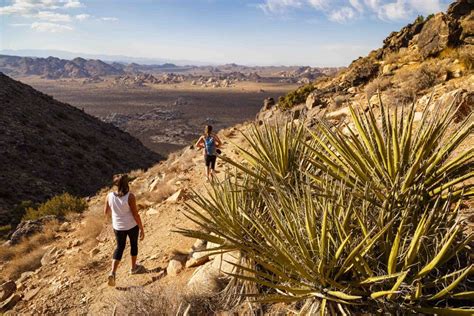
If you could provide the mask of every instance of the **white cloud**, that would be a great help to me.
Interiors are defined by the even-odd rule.
[[[364,11],[364,7],[363,6],[359,1],[360,0],[349,0],[349,2],[353,8],[354,8],[359,12],[360,12]]]
[[[443,9],[439,0],[409,0],[409,5],[416,11],[420,13],[427,14],[429,14],[439,12],[443,10]]]
[[[84,5],[78,0],[13,0],[11,4],[6,6],[0,7],[0,15],[16,15],[28,17],[31,17],[31,15],[43,10],[71,9],[81,7]]]
[[[283,14],[289,9],[312,10],[319,12],[326,16],[328,20],[340,23],[363,16],[372,15],[384,21],[390,21],[403,20],[407,21],[411,20],[419,14],[427,15],[441,11],[448,5],[442,4],[441,0],[261,0],[262,2],[258,7],[268,14]]]
[[[304,1],[298,0],[265,0],[263,4],[258,5],[264,12],[269,14],[278,13],[282,13],[286,11],[287,9],[292,8],[298,8],[302,6],[303,2]]]
[[[40,11],[34,16],[41,20],[43,20],[53,22],[69,22],[71,21],[71,17],[67,14],[63,14],[50,11]]]
[[[31,29],[42,32],[46,32],[57,33],[65,31],[70,31],[74,29],[70,26],[61,24],[46,22],[35,22],[31,24]]]
[[[67,4],[64,4],[64,8],[79,8],[84,6],[80,1],[76,0],[70,0],[65,3]]]
[[[118,18],[114,17],[101,17],[100,20],[105,21],[114,21],[112,22],[118,21]]]
[[[348,7],[342,7],[342,8],[335,10],[334,10],[328,14],[328,18],[329,20],[334,22],[343,23],[348,21],[356,17],[356,13],[355,12],[352,8]]]
[[[381,6],[378,10],[377,15],[380,19],[385,20],[392,20],[392,21],[405,19],[412,14],[411,9],[404,0],[398,0],[395,2],[386,4]]]
[[[75,16],[75,20],[76,19],[80,21],[83,21],[88,19],[92,16],[88,14],[79,14]]]

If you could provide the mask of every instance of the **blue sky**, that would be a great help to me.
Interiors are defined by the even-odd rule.
[[[136,57],[161,58],[201,61],[213,63],[235,63],[253,65],[285,65],[342,66],[382,45],[383,39],[392,31],[398,30],[417,16],[445,10],[450,2],[441,0],[220,0],[33,0],[0,0],[0,49],[51,49],[94,54],[121,55]]]

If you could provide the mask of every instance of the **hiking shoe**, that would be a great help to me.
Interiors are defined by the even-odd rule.
[[[143,268],[145,267],[139,264],[136,264],[135,268],[130,269],[130,273],[131,275],[135,274],[139,274],[144,272],[147,269]]]
[[[111,286],[115,286],[115,275],[116,274],[113,273],[109,274],[108,279],[108,285]]]

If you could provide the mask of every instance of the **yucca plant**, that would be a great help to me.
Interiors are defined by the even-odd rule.
[[[199,230],[182,229],[183,234],[221,244],[214,251],[240,250],[247,263],[238,265],[234,278],[260,285],[260,291],[246,294],[264,302],[303,302],[300,312],[311,313],[318,311],[322,313],[398,312],[447,313],[471,314],[474,289],[468,277],[474,272],[470,255],[472,236],[464,234],[458,213],[462,201],[470,196],[470,186],[462,184],[462,171],[472,171],[472,152],[456,158],[448,157],[468,135],[464,129],[472,130],[472,124],[464,122],[452,138],[437,138],[446,135],[446,123],[451,121],[451,111],[429,121],[426,112],[422,121],[425,127],[414,128],[413,108],[405,119],[394,119],[384,107],[381,115],[387,120],[377,125],[373,111],[366,115],[352,111],[355,119],[367,118],[348,138],[321,119],[319,130],[313,131],[310,140],[303,127],[294,125],[254,127],[247,139],[249,149],[240,148],[246,162],[240,163],[225,159],[238,170],[220,184],[213,185],[206,196],[197,195],[186,214],[203,228]],[[401,150],[395,151],[396,135],[401,135]],[[367,149],[378,150],[385,147],[386,165],[382,157],[383,152],[371,153]],[[449,176],[446,180],[433,171],[421,170],[431,168]],[[411,183],[405,190],[404,183]]]

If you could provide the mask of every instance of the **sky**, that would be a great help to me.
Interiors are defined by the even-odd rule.
[[[235,63],[249,65],[298,65],[321,66],[346,66],[353,60],[381,46],[385,37],[392,31],[397,31],[420,15],[427,15],[445,10],[451,1],[437,0],[188,0],[0,0],[0,49],[38,49],[61,50],[80,53],[114,55],[208,62],[214,64]]]

